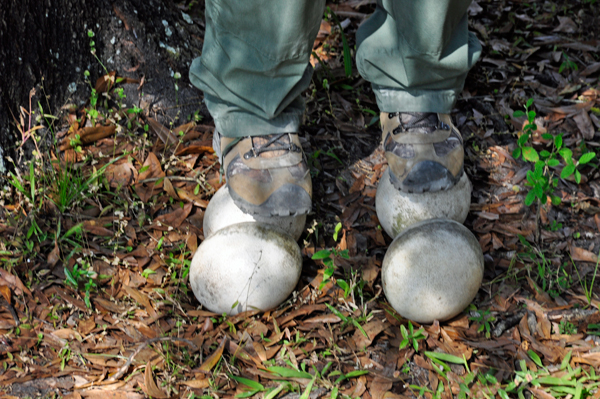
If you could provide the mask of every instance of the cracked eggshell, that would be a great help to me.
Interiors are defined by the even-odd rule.
[[[440,218],[448,218],[463,224],[466,219],[470,208],[472,185],[465,173],[454,187],[445,191],[418,193],[407,193],[397,190],[390,181],[388,168],[382,176],[379,182],[376,195],[376,210],[380,224],[389,236],[393,238],[412,225],[427,219]]]
[[[483,279],[484,263],[482,251],[476,238],[466,227],[459,223],[448,219],[432,219],[415,224],[396,237],[386,252],[382,266],[382,277],[383,289],[390,304],[403,317],[421,323],[430,323],[436,320],[442,321],[454,317],[466,308],[477,294]]]
[[[296,216],[282,216],[262,217],[245,213],[235,205],[229,193],[227,185],[223,185],[217,192],[210,201],[205,212],[203,223],[203,229],[205,237],[209,237],[217,231],[225,227],[242,222],[256,222],[274,226],[277,228],[286,232],[297,242],[303,232],[306,220],[306,215]]]
[[[276,307],[290,295],[299,280],[302,267],[302,258],[300,248],[292,237],[265,224],[254,222],[245,222],[222,228],[203,241],[193,257],[189,275],[192,289],[197,299],[204,307],[213,312],[233,315],[248,310],[268,310]]]

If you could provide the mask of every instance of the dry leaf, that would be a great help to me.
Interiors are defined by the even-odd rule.
[[[589,115],[585,110],[573,116],[574,121],[576,122],[577,126],[586,140],[590,140],[594,138],[595,130]]]
[[[192,203],[188,203],[182,208],[180,208],[168,214],[163,215],[159,216],[154,220],[153,225],[157,225],[158,224],[175,228],[179,227],[191,212],[193,205]]]
[[[112,71],[107,74],[97,79],[95,87],[96,92],[99,94],[110,91],[110,90],[114,85],[115,83],[116,71]]]
[[[52,334],[62,339],[71,340],[76,339],[81,342],[83,339],[81,335],[76,331],[71,329],[60,329],[52,332]]]
[[[57,263],[60,258],[60,251],[58,245],[56,240],[54,248],[50,253],[47,258],[47,262],[49,266],[53,266]]]
[[[163,180],[164,184],[164,188],[168,195],[175,200],[180,200],[180,199],[171,182],[168,177]]]
[[[552,31],[556,32],[573,33],[577,32],[578,27],[577,26],[573,20],[569,17],[558,16],[559,22],[559,26]]]
[[[596,263],[598,259],[597,255],[596,255],[592,252],[585,249],[573,246],[570,246],[570,251],[572,259],[576,261],[580,261]]]
[[[181,381],[180,384],[187,386],[192,388],[199,389],[207,388],[210,384],[208,377],[203,379],[196,379],[185,381]]]
[[[106,168],[105,175],[111,187],[116,188],[123,187],[127,187],[133,184],[133,183],[137,178],[138,173],[134,166],[129,162],[125,162],[117,165],[113,163]]]
[[[226,343],[228,339],[227,338],[223,338],[219,346],[214,353],[209,356],[200,367],[198,370],[207,374],[210,372],[210,371],[216,364],[221,357]]]
[[[159,137],[164,144],[173,145],[178,144],[178,139],[172,132],[157,121],[152,118],[148,118],[147,120],[151,130]]]
[[[161,190],[163,186],[163,182],[162,180],[165,176],[157,157],[154,153],[150,152],[143,165],[136,181],[135,188],[136,192],[139,196],[141,201],[148,202],[150,198]],[[146,182],[145,180],[150,180]]]
[[[11,294],[10,287],[7,286],[7,285],[4,285],[0,286],[0,294],[9,304],[12,303],[11,300]]]
[[[152,368],[150,363],[147,363],[144,375],[144,381],[148,395],[154,398],[165,399],[170,397],[165,392],[158,388],[152,374],[151,368]]]

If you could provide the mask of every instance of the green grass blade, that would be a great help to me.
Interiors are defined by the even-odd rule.
[[[256,381],[241,377],[233,375],[230,375],[230,378],[255,390],[263,391],[265,388],[263,385]]]
[[[359,376],[368,374],[370,372],[367,370],[354,370],[356,371],[352,371],[346,374],[345,377],[349,379],[350,378],[358,377]]]
[[[300,399],[309,399],[311,391],[315,381],[315,378],[313,378],[309,383],[306,388],[302,395],[301,394]]]
[[[312,379],[313,377],[311,374],[289,368],[277,366],[268,367],[268,370],[281,376],[287,378],[297,378]]]
[[[277,387],[269,391],[264,395],[263,399],[273,399],[283,390],[285,386],[282,384]]]
[[[452,363],[456,364],[460,364],[464,365],[465,362],[463,358],[445,353],[435,352],[425,352],[425,355],[431,359],[435,359]]]

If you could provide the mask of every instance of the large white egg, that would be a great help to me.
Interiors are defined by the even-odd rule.
[[[382,281],[385,294],[392,307],[403,317],[420,323],[430,323],[436,320],[442,321],[454,317],[466,308],[474,298],[482,282],[484,269],[484,264],[482,251],[476,238],[466,227],[459,223],[448,219],[433,219],[414,224],[396,237],[386,252],[382,266]]]
[[[470,207],[472,186],[465,172],[458,183],[450,189],[436,192],[412,193],[407,193],[397,190],[390,181],[388,168],[382,176],[379,182],[376,195],[376,210],[380,224],[389,236],[393,238],[410,226],[421,221],[434,218],[447,218],[462,223],[466,220]]]
[[[295,288],[300,277],[302,266],[302,258],[299,246],[289,235],[266,224],[254,222],[246,222],[225,227],[215,232],[203,241],[193,257],[189,275],[192,289],[199,302],[210,311],[221,314],[226,313],[231,315],[252,309],[266,310],[275,308],[287,298]]]
[[[239,208],[235,204],[229,193],[227,185],[223,185],[211,199],[209,203],[204,216],[203,225],[204,235],[207,238],[217,231],[228,226],[243,222],[257,222],[275,226],[277,228],[286,232],[297,241],[300,237],[303,231],[306,220],[306,215],[292,216],[280,216],[262,217],[245,213]]]

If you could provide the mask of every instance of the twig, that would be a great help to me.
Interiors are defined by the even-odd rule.
[[[142,180],[136,183],[145,183],[154,182],[167,178],[170,180],[177,181],[187,181],[197,183],[201,183],[199,179],[187,177],[171,176],[165,176],[167,177],[162,177],[150,178]]]
[[[580,321],[585,319],[593,314],[599,311],[595,309],[589,309],[571,308],[569,309],[559,310],[548,312],[548,320],[553,321],[557,321],[564,320],[568,322],[576,321]]]
[[[156,338],[150,339],[138,345],[137,349],[131,354],[126,364],[119,369],[116,374],[115,374],[106,381],[109,382],[113,382],[117,380],[122,377],[131,365],[135,356],[142,350],[145,346],[155,342],[164,341],[181,341],[186,343],[191,346],[194,351],[198,350],[197,346],[191,341],[183,338],[173,337],[158,337]]]
[[[518,312],[512,316],[505,319],[496,324],[496,326],[493,331],[493,335],[496,337],[499,337],[507,330],[518,324],[525,314],[524,310]]]

